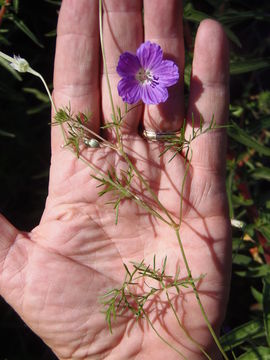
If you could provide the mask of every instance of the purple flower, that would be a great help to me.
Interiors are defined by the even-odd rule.
[[[161,47],[157,44],[148,41],[141,44],[137,50],[136,55],[129,52],[125,52],[120,56],[117,68],[117,72],[122,78],[118,84],[118,92],[124,101],[130,104],[133,104],[141,100],[146,104],[158,104],[166,101],[168,97],[168,92],[167,87],[171,86],[177,83],[179,76],[178,67],[173,61],[167,60],[163,60],[163,53]]]

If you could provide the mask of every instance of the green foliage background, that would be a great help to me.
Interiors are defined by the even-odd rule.
[[[191,0],[184,2],[185,38],[187,47],[185,81],[187,93],[188,93],[192,54],[192,42],[199,22],[206,17],[212,17],[221,21],[230,40],[231,48],[231,95],[229,141],[227,167],[227,188],[231,217],[242,221],[245,226],[241,229],[233,229],[233,268],[231,294],[226,318],[224,322],[222,342],[231,359],[270,359],[270,190],[269,186],[270,176],[270,102],[269,79],[270,57],[270,4],[268,0],[251,1],[233,0]],[[46,199],[50,156],[50,131],[48,126],[50,119],[50,108],[48,99],[40,82],[29,74],[20,76],[9,70],[0,62],[0,177],[1,181],[0,194],[0,210],[18,228],[28,230],[37,225]],[[10,55],[19,54],[28,60],[33,68],[42,73],[49,84],[52,84],[52,77],[57,15],[61,1],[47,0],[13,0],[7,8],[0,26],[0,49]],[[48,348],[35,336],[4,301],[0,300],[0,359],[21,360],[56,359]],[[0,5],[6,4],[4,0],[0,0]]]

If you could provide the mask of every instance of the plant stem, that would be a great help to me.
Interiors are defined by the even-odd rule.
[[[168,342],[165,338],[161,336],[157,330],[155,328],[153,324],[144,310],[142,308],[142,311],[147,321],[153,330],[156,334],[165,344],[171,348],[180,355],[183,359],[188,360],[175,346]]]
[[[110,142],[108,141],[104,138],[89,128],[82,124],[79,124],[79,127],[84,130],[84,131],[89,133],[101,141],[103,145],[112,149],[112,150],[117,151],[117,147]],[[76,121],[74,119],[70,118],[70,120],[71,122],[76,124]]]
[[[170,306],[174,314],[179,326],[184,332],[188,339],[197,346],[200,351],[205,355],[207,359],[212,360],[211,358],[199,343],[194,339],[193,339],[181,323],[181,322],[177,313],[172,303],[167,290],[166,288],[166,296]]]
[[[159,333],[154,326],[152,322],[148,316],[143,308],[143,306],[141,309],[147,321],[153,330],[160,339],[168,346],[180,355],[183,359],[188,360],[175,346],[170,343],[161,335]],[[131,297],[136,303],[139,308],[140,304],[138,302],[136,297],[129,291],[129,294]]]
[[[41,74],[31,68],[27,71],[32,74],[34,74],[32,75],[39,77],[42,82],[44,86],[49,97],[51,103],[55,112],[55,114],[57,113],[57,109],[52,98],[51,94],[47,85],[44,79]]]
[[[195,295],[200,308],[201,312],[209,330],[216,344],[224,358],[224,359],[229,360],[220,343],[218,338],[215,333],[215,332],[212,327],[205,311],[201,301],[200,298],[198,291],[194,282],[190,268],[187,260],[182,242],[180,237],[179,230],[180,229],[175,230],[178,242],[184,262],[192,288]]]
[[[190,167],[190,163],[192,158],[192,149],[190,149],[191,155],[189,160],[187,160],[187,164],[184,175],[181,187],[180,203],[179,220],[179,228],[180,228],[182,220],[183,206],[183,200],[184,188],[186,181],[188,173]]]
[[[160,214],[138,197],[138,196],[128,189],[124,188],[129,194],[131,198],[131,200],[135,201],[140,207],[148,211],[148,212],[168,225],[171,226],[171,223],[169,222]],[[97,174],[101,174],[101,176],[103,176],[107,182],[113,185],[121,192],[122,190],[121,186],[112,181],[107,174],[104,173],[81,155],[79,155],[79,160],[86,164],[89,167]],[[69,150],[73,152],[73,149],[70,147],[68,147]]]
[[[115,187],[120,193],[124,190],[126,193],[127,191],[131,198],[133,200],[139,205],[150,213],[164,222],[168,225],[172,225],[164,219],[160,214],[148,205],[129,189],[125,188],[123,189],[123,188],[120,184],[116,184],[118,183],[113,181],[108,177],[107,177],[106,181]]]
[[[177,225],[171,216],[168,211],[160,201],[155,193],[151,188],[147,182],[132,163],[128,156],[124,151],[125,150],[119,151],[127,163],[132,169],[135,173],[141,182],[143,183],[147,190],[160,208],[166,215],[170,221],[171,222],[170,225],[172,227],[176,227]]]
[[[126,161],[132,168],[140,180],[145,186],[159,206],[164,212],[171,222],[171,225],[176,226],[176,224],[165,207],[163,206],[154,192],[150,187],[147,182],[136,169],[123,149],[123,145],[121,139],[118,126],[115,123],[115,129],[116,133],[117,141],[119,145],[119,151]],[[107,64],[106,59],[104,43],[103,38],[102,5],[102,0],[99,0],[99,23],[100,41],[103,60],[104,70],[106,77],[109,94],[114,122],[117,118],[113,100],[110,82],[108,74]]]
[[[110,101],[113,115],[113,120],[115,124],[117,118],[113,99],[109,76],[108,73],[105,50],[103,36],[103,30],[102,11],[102,0],[99,0],[99,24],[100,42],[102,55],[103,61],[103,65],[106,78]],[[119,132],[118,126],[115,126],[116,135],[118,143],[120,144],[121,142],[121,138]]]
[[[30,67],[28,71],[28,72],[37,77],[41,80],[45,88],[51,103],[54,111],[55,115],[57,114],[57,109],[55,104],[53,100],[49,89],[46,82],[41,74],[34,70]],[[67,142],[67,139],[63,123],[61,123],[60,126],[63,138],[65,143]]]

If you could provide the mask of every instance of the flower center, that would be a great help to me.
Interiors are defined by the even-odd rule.
[[[154,75],[150,70],[142,68],[140,68],[135,77],[142,85],[149,85],[154,88],[159,84],[158,79],[159,81],[159,77]]]

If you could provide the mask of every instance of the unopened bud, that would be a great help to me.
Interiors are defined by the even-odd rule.
[[[14,55],[14,60],[11,64],[10,62],[10,66],[19,72],[23,73],[28,71],[30,67],[28,62],[23,58],[22,58],[19,56]]]

